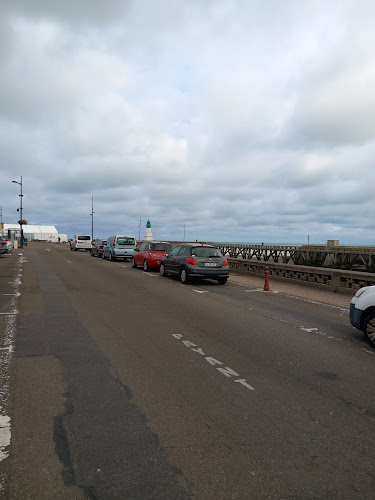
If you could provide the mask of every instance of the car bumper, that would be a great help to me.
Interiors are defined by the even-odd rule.
[[[229,270],[221,269],[214,269],[210,268],[210,269],[195,268],[195,266],[193,267],[189,267],[188,272],[190,276],[198,278],[216,279],[221,278],[229,278]]]
[[[356,328],[360,330],[361,330],[361,320],[363,311],[360,309],[356,308],[354,303],[351,303],[350,306],[349,316],[351,324]]]

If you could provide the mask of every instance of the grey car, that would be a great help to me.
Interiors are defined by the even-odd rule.
[[[107,240],[101,239],[97,239],[93,241],[91,251],[90,249],[90,254],[91,256],[102,257],[103,255],[103,249],[106,244],[107,244]]]
[[[194,243],[179,244],[161,258],[160,269],[160,275],[164,276],[168,274],[178,276],[183,283],[187,284],[194,278],[199,279],[206,278],[216,280],[222,285],[226,283],[229,276],[229,266],[227,260],[215,246]]]

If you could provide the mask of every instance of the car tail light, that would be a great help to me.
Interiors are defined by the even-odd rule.
[[[116,240],[116,236],[115,235],[113,242],[113,247],[115,247]]]
[[[102,245],[100,245],[100,249],[103,249],[105,247]]]
[[[6,245],[6,242],[1,242],[1,245]]]
[[[79,241],[75,240],[75,244],[79,243],[77,242]]]
[[[223,264],[223,266],[227,266],[228,265],[228,261],[226,258]]]
[[[191,257],[186,257],[186,262],[189,264],[194,265],[196,266],[197,264],[195,260]]]

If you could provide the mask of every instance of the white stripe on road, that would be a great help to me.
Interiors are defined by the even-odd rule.
[[[208,293],[208,291],[206,290],[200,290],[192,289],[193,292],[194,290],[194,292],[202,294],[203,293]]]

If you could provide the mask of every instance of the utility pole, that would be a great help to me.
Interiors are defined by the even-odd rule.
[[[185,241],[185,232],[186,224],[184,224],[184,232],[183,241]]]
[[[23,197],[22,188],[22,177],[21,175],[21,180],[20,182],[16,181],[13,181],[11,182],[16,183],[20,185],[20,208],[16,210],[21,212],[20,213],[20,248],[23,248],[23,226],[22,221],[23,223],[22,212],[23,208],[22,201]]]
[[[140,241],[140,237],[141,225],[141,217],[140,215],[139,229],[139,236],[138,241]]]
[[[93,195],[92,198],[92,209],[90,215],[92,218],[92,232],[91,237],[92,235],[92,242],[94,239],[94,213],[95,213],[93,209]]]

